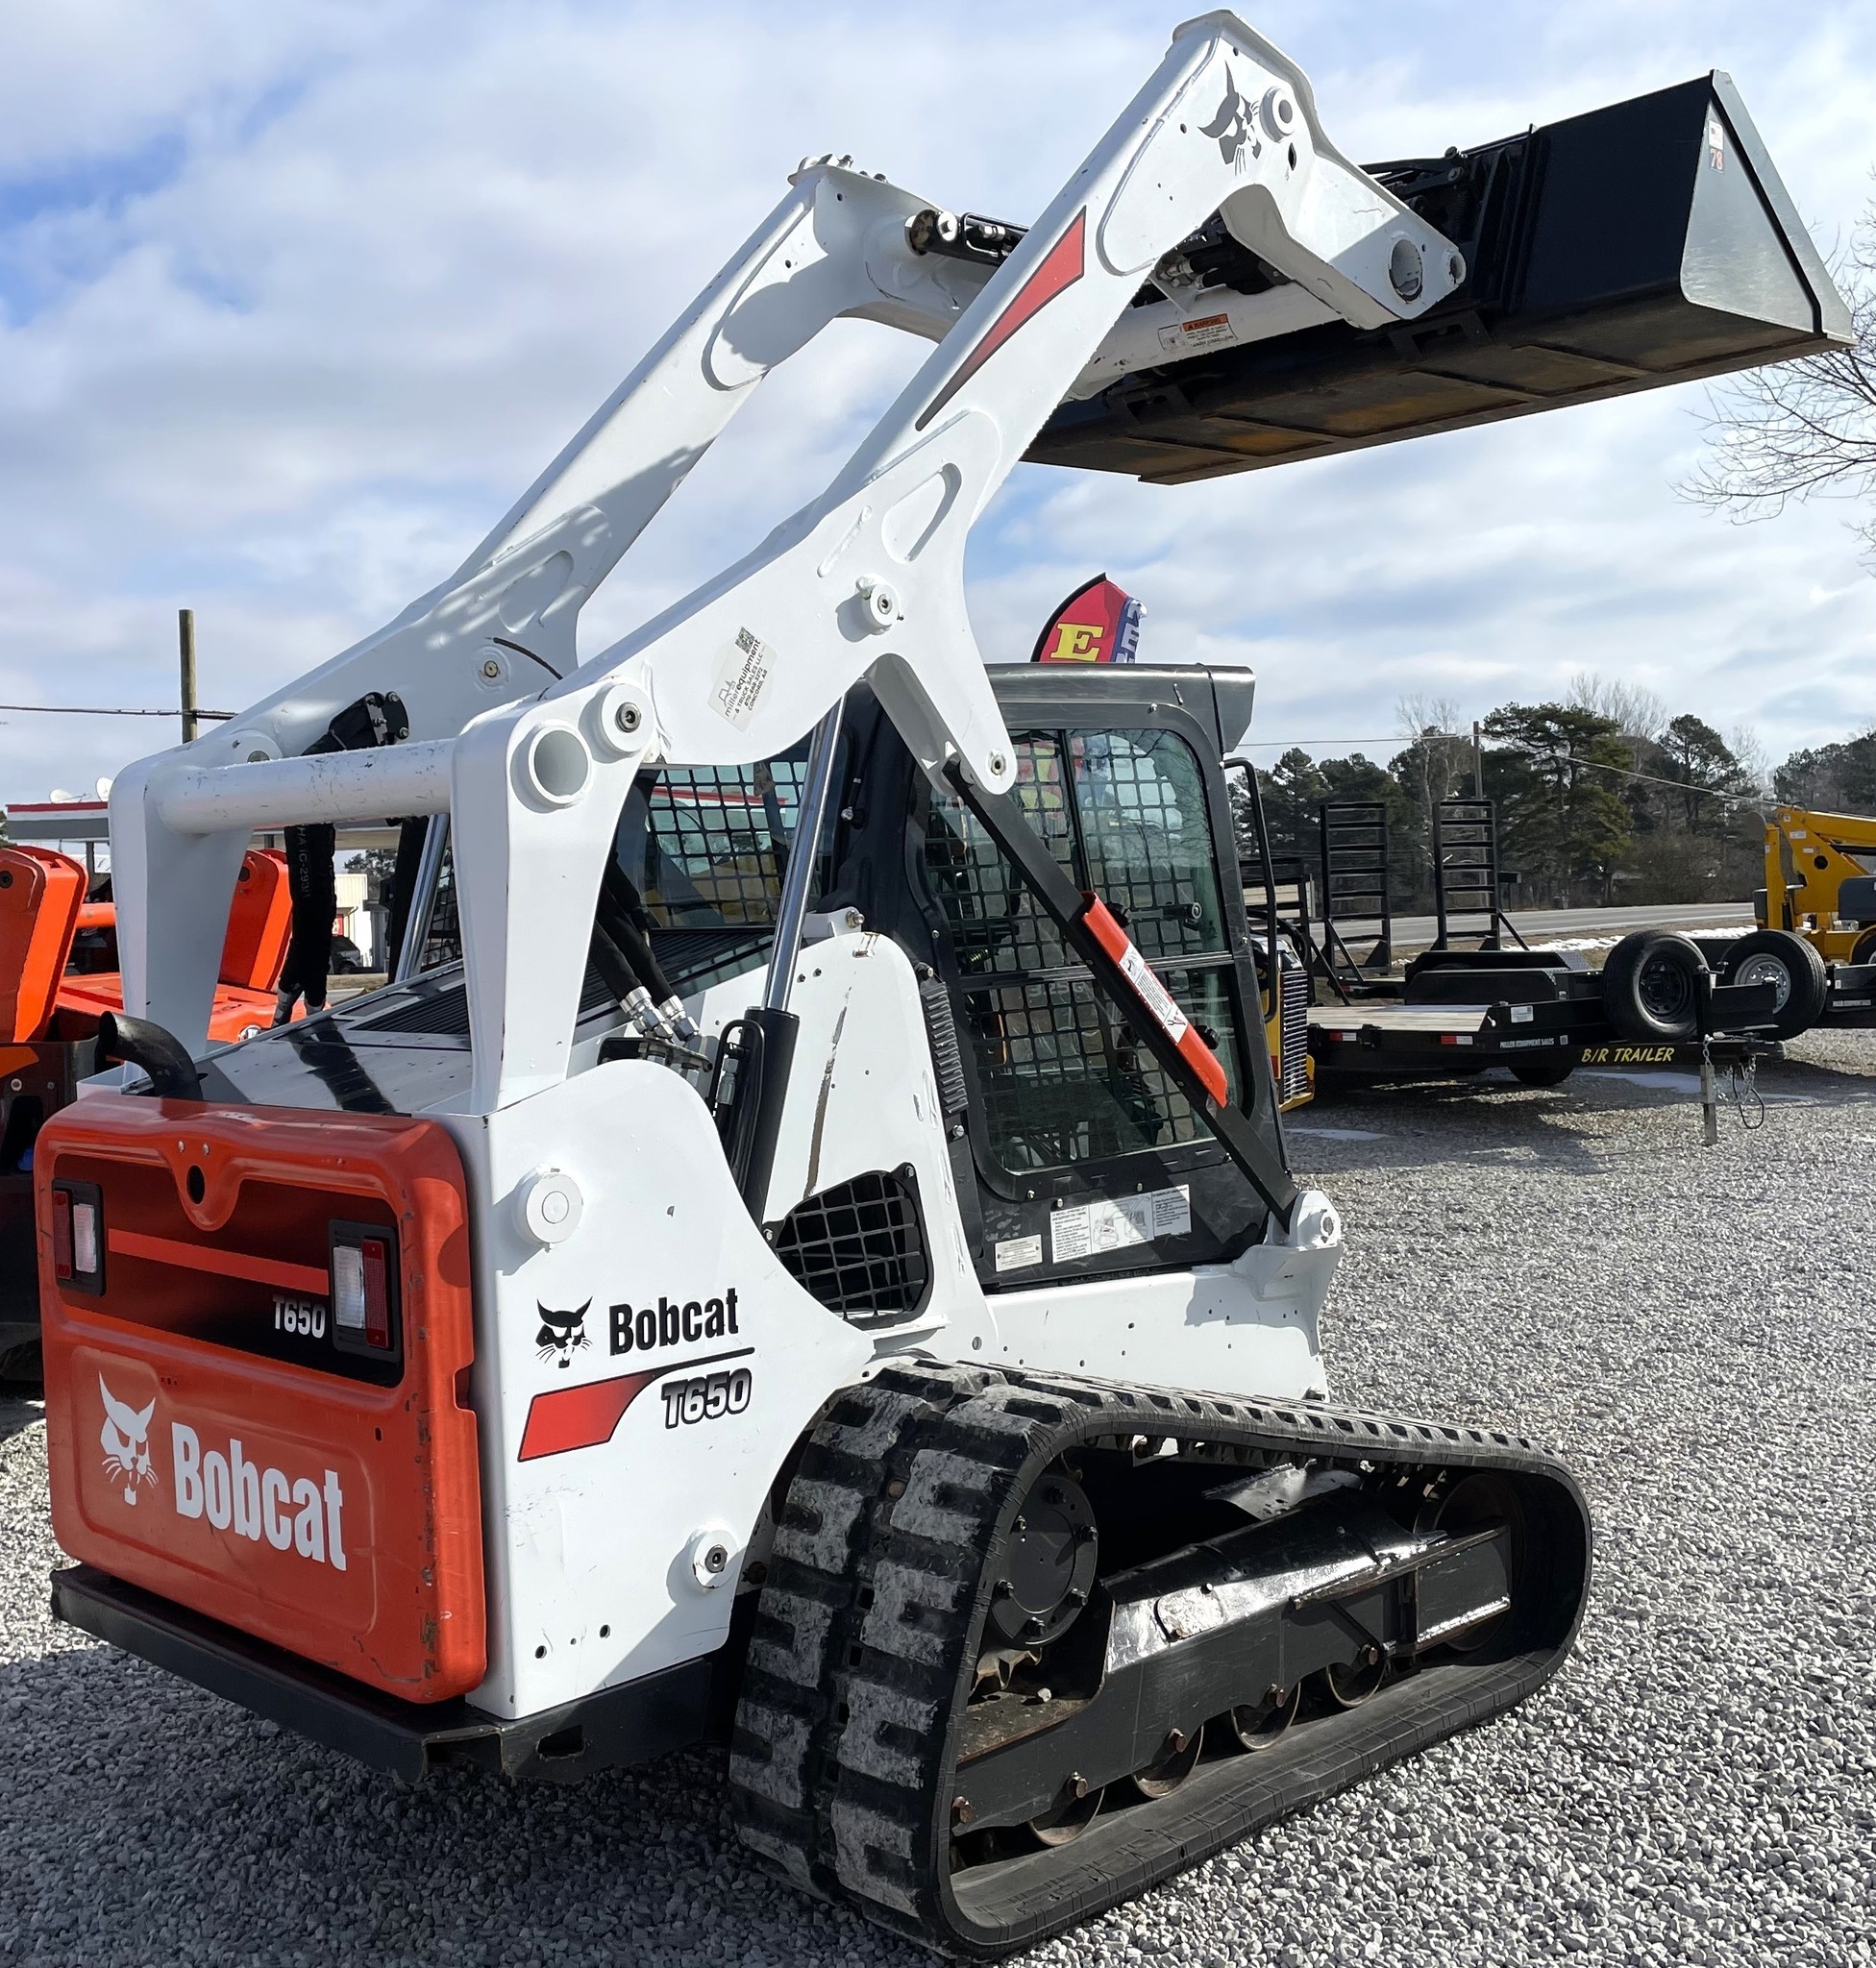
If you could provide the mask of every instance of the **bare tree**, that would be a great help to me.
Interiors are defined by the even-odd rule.
[[[1734,726],[1730,734],[1730,748],[1742,774],[1762,801],[1769,799],[1773,763],[1754,726],[1749,723],[1739,723]]]
[[[1816,495],[1876,500],[1876,201],[1872,201],[1851,242],[1832,270],[1851,310],[1853,336],[1850,346],[1743,373],[1712,398],[1709,460],[1680,486],[1683,496],[1741,522],[1775,516],[1792,500],[1804,502]],[[1876,515],[1856,526],[1876,561]]]
[[[1577,672],[1568,679],[1567,704],[1615,723],[1630,753],[1631,769],[1639,770],[1645,749],[1660,737],[1668,723],[1667,704],[1654,692],[1644,687],[1606,677],[1595,672]]]
[[[1395,709],[1396,735],[1409,743],[1428,734],[1459,736],[1467,731],[1458,703],[1454,700],[1423,694],[1415,694],[1397,699]]]
[[[1418,693],[1398,700],[1395,708],[1396,731],[1407,747],[1391,761],[1391,771],[1416,802],[1427,834],[1431,835],[1434,811],[1440,802],[1471,785],[1474,753],[1472,738],[1455,701]],[[1475,797],[1476,787],[1466,797]]]

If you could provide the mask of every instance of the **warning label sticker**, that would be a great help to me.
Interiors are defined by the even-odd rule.
[[[1135,947],[1129,942],[1120,961],[1120,969],[1148,1009],[1174,1043],[1182,1039],[1189,1026],[1188,1019]]]
[[[1056,1264],[1190,1233],[1191,1223],[1189,1186],[1181,1186],[1058,1211],[1050,1218],[1051,1262]]]
[[[1225,313],[1216,313],[1162,327],[1159,332],[1159,340],[1164,351],[1185,354],[1210,347],[1237,342],[1238,336],[1228,317]]]
[[[742,628],[720,655],[713,671],[711,706],[738,730],[746,729],[769,683],[775,664],[775,652],[747,628]]]
[[[1038,1235],[997,1242],[995,1249],[996,1269],[1000,1272],[1038,1265],[1043,1261],[1042,1238]]]

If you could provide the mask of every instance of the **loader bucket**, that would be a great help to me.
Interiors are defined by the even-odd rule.
[[[1370,170],[1462,249],[1469,275],[1450,298],[1413,322],[1367,332],[1339,321],[1210,348],[1201,356],[1131,374],[1093,398],[1061,406],[1027,453],[1029,459],[1175,482],[1226,475],[1632,393],[1824,351],[1849,341],[1849,315],[1728,76],[1713,75],[1467,152]]]

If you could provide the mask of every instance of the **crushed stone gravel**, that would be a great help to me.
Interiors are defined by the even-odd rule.
[[[1027,1957],[1049,1968],[1154,1960],[1287,1968],[1482,1968],[1498,1963],[1736,1964],[1833,1968],[1876,1961],[1876,1362],[1867,1277],[1876,1146],[1876,1034],[1810,1035],[1762,1076],[1776,1100],[1754,1135],[1728,1118],[1719,1147],[1706,1150],[1686,1087],[1583,1078],[1552,1092],[1489,1084],[1336,1094],[1298,1119],[1296,1156],[1342,1206],[1349,1242],[1324,1325],[1336,1399],[1513,1426],[1559,1446],[1586,1483],[1599,1528],[1597,1577],[1579,1650],[1561,1677],[1522,1709],[1285,1823]],[[722,1759],[697,1752],[563,1790],[453,1770],[407,1791],[50,1621],[43,1420],[36,1402],[0,1397],[0,1962],[11,1964],[700,1963],[850,1968],[929,1959],[846,1912],[797,1897],[745,1858],[727,1825]]]

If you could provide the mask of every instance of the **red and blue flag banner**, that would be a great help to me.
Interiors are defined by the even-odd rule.
[[[1076,589],[1063,602],[1039,636],[1031,656],[1034,662],[1064,663],[1133,663],[1136,659],[1143,606],[1103,574]]]

